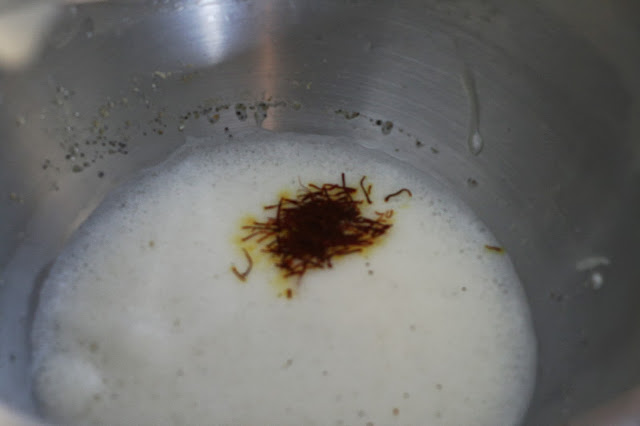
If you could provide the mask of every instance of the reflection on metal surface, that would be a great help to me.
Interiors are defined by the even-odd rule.
[[[224,55],[228,44],[228,39],[233,37],[234,30],[231,26],[231,22],[227,14],[229,8],[220,3],[210,3],[205,6],[197,10],[194,14],[196,20],[192,23],[194,30],[194,42],[197,42],[202,49],[202,54],[208,58],[209,63],[214,64],[219,62],[224,59]]]
[[[56,0],[44,1],[26,1],[21,5],[5,5],[6,0],[0,0],[0,66],[10,70],[18,70],[25,67],[35,60],[40,53],[47,36],[59,12],[59,4]]]

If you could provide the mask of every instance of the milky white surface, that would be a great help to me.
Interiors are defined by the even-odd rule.
[[[34,358],[33,384],[44,413],[55,421],[67,424],[136,425],[334,425],[425,425],[517,425],[527,405],[533,383],[536,350],[528,310],[519,282],[507,257],[484,249],[484,244],[499,245],[469,209],[424,175],[351,143],[322,137],[264,133],[226,146],[192,140],[165,162],[113,192],[75,234],[54,265],[44,287],[33,330]],[[262,206],[275,203],[281,190],[297,191],[301,182],[339,182],[342,171],[354,187],[364,174],[373,185],[374,210],[395,209],[394,224],[382,243],[363,256],[355,255],[338,260],[331,269],[306,274],[293,300],[279,297],[274,281],[277,271],[267,261],[258,262],[244,284],[229,271],[233,263],[242,271],[246,261],[235,241],[242,216],[263,215]],[[411,189],[414,197],[398,196],[384,204],[383,197],[404,187]]]

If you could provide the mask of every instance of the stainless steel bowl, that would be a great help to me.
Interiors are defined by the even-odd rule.
[[[66,238],[112,187],[137,170],[158,162],[190,136],[238,134],[260,125],[267,130],[364,137],[371,145],[439,178],[471,206],[505,245],[526,288],[538,339],[539,360],[536,389],[525,424],[557,425],[575,413],[640,383],[640,273],[637,256],[640,251],[640,108],[640,4],[631,0],[514,2],[495,0],[472,1],[274,0],[151,1],[120,1],[68,6],[41,60],[27,71],[0,74],[0,283],[0,399],[17,410],[35,414],[28,378],[29,354],[28,330],[39,284]],[[477,126],[485,144],[479,153],[469,149],[469,138]]]

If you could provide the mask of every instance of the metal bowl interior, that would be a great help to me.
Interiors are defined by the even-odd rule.
[[[0,399],[21,411],[35,412],[28,383],[29,349],[27,334],[40,283],[68,235],[81,223],[109,190],[139,169],[158,163],[188,137],[218,135],[219,140],[260,126],[268,130],[358,137],[369,141],[369,147],[385,152],[438,178],[474,209],[507,249],[524,284],[534,320],[538,342],[539,360],[536,388],[525,424],[559,424],[571,415],[640,382],[640,287],[636,256],[640,249],[638,170],[640,163],[639,57],[638,6],[632,2],[578,2],[434,1],[380,1],[228,0],[168,1],[112,2],[67,7],[42,59],[27,72],[0,74],[0,197],[0,266]],[[464,75],[474,80],[479,129],[485,145],[477,156],[469,150],[468,139],[474,119]]]

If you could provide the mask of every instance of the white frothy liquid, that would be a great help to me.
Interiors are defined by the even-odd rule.
[[[168,160],[111,194],[73,237],[55,263],[44,287],[33,330],[34,364],[33,385],[44,414],[53,421],[73,425],[504,425],[517,424],[526,409],[534,380],[535,342],[523,290],[507,256],[488,251],[484,246],[499,244],[468,208],[434,182],[404,165],[351,144],[322,137],[262,134],[255,139],[222,146],[191,141]],[[373,186],[374,207],[395,209],[393,225],[380,245],[368,251],[366,258],[356,253],[335,261],[332,269],[308,271],[292,299],[278,296],[272,279],[278,270],[267,262],[257,263],[244,284],[229,270],[233,263],[242,271],[247,261],[235,241],[243,214],[261,215],[263,206],[277,202],[279,193],[287,189],[294,193],[302,183],[339,183],[343,171],[350,186],[356,187],[363,174]],[[403,194],[384,203],[384,195],[409,187],[414,197]]]

